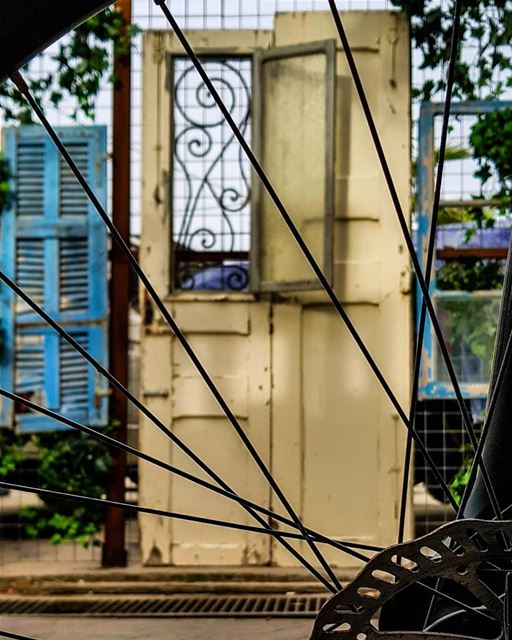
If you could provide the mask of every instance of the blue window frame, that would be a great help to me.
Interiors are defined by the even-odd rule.
[[[436,259],[430,283],[430,292],[459,381],[463,396],[467,398],[485,398],[487,394],[494,339],[494,330],[498,316],[501,292],[496,290],[470,291],[442,290],[436,279],[436,273],[443,261],[460,254],[505,258],[510,236],[510,221],[507,226],[475,231],[468,240],[468,223],[463,222],[447,224],[438,227],[436,242]],[[444,107],[443,103],[424,103],[421,107],[419,123],[418,166],[417,180],[418,194],[418,250],[421,267],[425,268],[436,168],[436,122],[440,122]],[[427,313],[420,377],[419,398],[451,398],[455,396],[439,351],[436,337]],[[443,178],[444,192],[441,199],[441,208],[463,209],[475,205],[474,195],[461,186],[451,192],[449,183],[454,181],[454,174],[450,175],[449,167],[447,162]],[[500,101],[453,103],[450,112],[456,122],[503,108],[512,108],[512,102]],[[493,327],[486,333],[483,329],[478,335],[484,336],[479,343],[471,329]],[[418,287],[417,292],[417,320],[419,319],[422,297]],[[479,199],[478,205],[492,207],[492,200]],[[472,173],[468,171],[467,175],[471,184]]]
[[[0,268],[40,305],[55,320],[66,327],[67,331],[103,365],[107,366],[107,318],[108,312],[107,269],[107,231],[99,216],[44,130],[38,126],[24,126],[5,130],[3,148],[11,169],[14,203],[2,215]],[[104,426],[107,420],[107,398],[105,382],[83,358],[48,326],[6,286],[0,286],[1,320],[4,346],[0,372],[0,385],[72,419],[94,426]],[[106,127],[60,127],[57,132],[102,204],[106,206]],[[24,431],[45,431],[63,428],[59,423],[4,399],[0,405],[0,424]]]

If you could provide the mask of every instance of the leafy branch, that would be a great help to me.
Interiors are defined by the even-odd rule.
[[[492,196],[500,202],[500,209],[502,214],[509,212],[512,205],[512,109],[505,108],[481,116],[473,126],[470,137],[470,141],[473,148],[473,155],[479,164],[479,168],[475,174],[484,185],[493,178],[493,171],[499,179],[500,189]]]
[[[512,86],[512,0],[466,0],[462,5],[459,55],[456,63],[454,83],[454,98],[460,100],[497,100]],[[481,181],[481,192],[474,197],[485,199],[484,188],[497,175],[499,182],[498,189],[490,196],[498,202],[498,206],[492,210],[476,206],[465,210],[466,220],[475,222],[475,228],[491,228],[494,224],[497,215],[508,215],[512,207],[512,109],[501,109],[480,116],[472,128],[470,139],[473,156],[480,166],[474,175]],[[450,54],[453,7],[456,1],[392,0],[393,4],[403,10],[410,17],[412,44],[421,55],[420,69],[423,73],[421,84],[413,89],[413,96],[424,101],[433,100],[442,93],[446,86],[446,71]]]
[[[140,32],[136,26],[127,24],[119,10],[115,8],[108,8],[76,28],[60,42],[56,54],[50,57],[57,67],[36,78],[31,77],[28,71],[26,80],[31,91],[38,103],[48,102],[58,108],[66,97],[73,97],[74,104],[71,116],[76,120],[80,113],[93,120],[95,115],[96,101],[103,78],[115,84],[116,80],[112,73],[112,45],[114,55],[126,55],[130,52],[133,36]],[[32,124],[32,113],[20,91],[11,83],[5,82],[0,88],[0,111],[6,123]]]
[[[506,87],[512,87],[512,53],[509,45],[512,38],[512,16],[510,0],[466,0],[462,7],[460,35],[464,54],[459,56],[455,70],[454,97],[465,100],[484,99],[491,99],[499,97]],[[449,59],[454,0],[447,2],[428,2],[424,0],[392,0],[393,4],[403,10],[410,18],[413,44],[422,54],[420,69],[430,73],[421,86],[415,88],[415,96],[427,101],[446,87],[446,75],[444,71]]]

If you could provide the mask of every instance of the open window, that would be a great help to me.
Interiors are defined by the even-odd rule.
[[[498,177],[492,176],[483,183],[476,173],[478,166],[472,156],[470,137],[472,127],[481,115],[510,105],[510,103],[488,101],[477,103],[453,103],[451,111],[450,130],[443,181],[436,241],[436,250],[430,289],[431,295],[463,395],[469,398],[486,398],[491,371],[504,272],[511,232],[511,212],[503,211],[495,196],[498,186]],[[418,200],[418,244],[422,266],[425,265],[433,197],[437,154],[444,105],[431,103],[422,104],[419,126]],[[421,398],[446,398],[455,396],[431,322],[427,319],[422,359],[419,393]],[[419,294],[417,312],[418,319],[421,305],[421,294]]]
[[[171,109],[173,150],[172,165],[172,289],[202,291],[214,290],[243,291],[249,288],[249,260],[251,204],[250,164],[189,58],[172,55],[169,59],[172,100]],[[205,69],[244,136],[251,144],[251,85],[252,65],[251,56],[238,56],[210,55],[201,59]]]
[[[171,289],[202,291],[292,291],[320,288],[307,262],[206,88],[189,59],[178,54],[168,57],[171,100],[172,165],[171,170],[171,230],[172,236]],[[332,248],[333,236],[336,50],[334,40],[317,43],[258,51],[253,56],[217,53],[201,56],[201,61],[246,140],[255,152],[295,224],[328,278],[332,279]],[[308,183],[308,198],[304,198],[296,187]]]
[[[255,84],[254,108],[256,127],[256,153],[265,171],[296,227],[329,280],[332,280],[333,260],[334,176],[336,50],[335,40],[273,49],[255,54]],[[258,179],[253,177],[253,259],[251,273],[255,290],[277,291],[317,289],[321,286],[265,189]],[[303,184],[308,184],[305,198]]]

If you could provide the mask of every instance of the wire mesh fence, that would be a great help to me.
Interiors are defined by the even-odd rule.
[[[275,14],[279,12],[298,11],[328,11],[329,7],[326,0],[179,0],[173,3],[173,13],[180,24],[186,29],[272,29]],[[48,544],[45,540],[26,543],[25,525],[19,514],[28,497],[12,494],[0,498],[0,535],[8,544],[0,544],[0,564],[24,560],[74,562],[99,562],[100,553],[97,547],[82,548],[78,543],[56,545],[48,552]],[[419,403],[418,424],[426,445],[433,452],[447,482],[451,482],[464,462],[467,451],[467,443],[458,410],[450,400],[426,400]],[[142,35],[138,34],[134,39],[132,61],[131,160],[131,212],[132,232],[135,238],[140,234],[141,208],[142,68]],[[417,458],[415,477],[415,510],[417,518],[417,533],[429,530],[450,518],[450,512],[443,503],[438,487],[421,461]],[[444,186],[443,199],[454,200],[468,197],[475,191],[474,166],[469,158],[461,158],[448,166]],[[152,0],[133,0],[133,22],[142,32],[148,30],[168,30],[168,24]],[[112,87],[106,82],[98,95],[95,123],[107,125],[109,132],[109,149],[111,147],[112,107]],[[44,107],[53,125],[89,124],[82,114],[73,119],[69,104],[64,103],[58,109],[48,104]],[[56,50],[56,44],[32,63],[27,74],[34,78],[44,75],[56,67],[52,58]],[[390,0],[349,0],[340,7],[346,10],[387,10],[395,8]],[[471,121],[457,119],[452,124],[451,145],[461,148],[466,144]],[[137,395],[138,364],[136,330],[134,330],[130,358],[131,388]],[[420,85],[427,73],[421,69],[421,53],[413,51],[413,82]],[[39,483],[35,464],[26,466],[21,472],[20,482],[29,485]],[[137,444],[137,413],[130,409],[131,444]],[[129,542],[135,550],[138,540],[137,529],[133,520],[129,522]],[[464,55],[469,58],[475,53],[470,42]],[[413,120],[418,116],[419,103],[413,104]],[[138,320],[134,312],[133,325],[137,325]],[[414,125],[412,135],[415,140],[416,129]],[[36,496],[31,503],[39,504]],[[136,475],[127,483],[136,481]],[[204,215],[208,216],[206,203]]]

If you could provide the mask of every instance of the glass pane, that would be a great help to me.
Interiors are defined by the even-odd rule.
[[[323,267],[325,255],[324,221],[326,213],[326,149],[329,142],[327,136],[329,124],[326,111],[327,71],[327,59],[325,51],[311,54],[265,59],[262,65],[261,161],[262,165],[298,230],[319,264]],[[273,284],[278,290],[280,283],[309,282],[319,287],[310,267],[279,214],[268,193],[262,189],[260,222],[261,228],[261,279],[264,284]]]
[[[459,298],[455,297],[437,298],[436,303],[437,313],[457,377],[460,383],[468,383],[485,384],[489,383],[500,302],[500,297],[496,295],[488,296],[475,295],[474,297]],[[449,376],[434,334],[432,338],[434,346],[436,374],[436,379],[442,382],[449,382]]]
[[[172,230],[173,238],[174,288],[194,290],[244,290],[248,288],[248,261],[250,241],[250,165],[227,123],[190,61],[185,58],[174,58],[174,105],[173,109],[174,137]],[[202,59],[205,69],[246,140],[251,145],[250,135],[251,60],[246,58]]]

